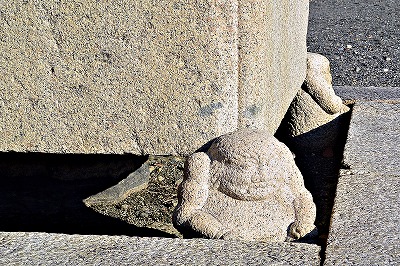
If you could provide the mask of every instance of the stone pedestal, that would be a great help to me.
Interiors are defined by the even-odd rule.
[[[306,61],[306,37],[308,6],[307,0],[253,1],[202,0],[194,2],[173,0],[163,1],[142,0],[100,1],[58,1],[54,0],[18,1],[0,1],[0,151],[60,153],[171,154],[185,155],[193,152],[202,144],[216,137],[243,127],[263,129],[273,133],[276,129],[305,77]]]

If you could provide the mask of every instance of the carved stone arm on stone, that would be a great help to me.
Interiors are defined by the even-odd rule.
[[[176,226],[181,227],[190,227],[196,232],[200,233],[209,238],[220,238],[225,232],[223,225],[211,215],[201,210],[202,209],[207,200],[209,191],[210,167],[210,159],[206,153],[198,152],[188,157],[185,168],[186,169],[184,178],[179,188],[179,202],[173,218]]]
[[[330,66],[329,62],[327,58],[319,54],[313,53],[307,53],[307,68],[306,77],[303,88],[326,113],[330,114],[334,114],[347,111],[348,107],[344,106],[340,97],[336,96],[332,86],[332,77],[330,71]]]
[[[305,187],[303,178],[300,171],[294,163],[292,166],[292,172],[295,173],[292,177],[291,181],[291,190],[298,193],[295,196],[293,203],[295,214],[295,220],[290,226],[289,232],[289,236],[295,238],[293,239],[298,239],[305,236],[307,234],[312,231],[315,227],[314,223],[316,215],[316,207],[313,202],[313,198],[309,192]]]
[[[301,89],[300,88],[296,96],[293,100],[277,132],[278,135],[293,152],[303,152],[306,150],[322,150],[329,149],[334,146],[336,140],[342,124],[344,120],[342,115],[350,110],[349,106],[344,105],[341,98],[336,96],[331,83],[332,79],[328,59],[321,55],[313,53],[308,53],[306,78]]]
[[[316,208],[314,204],[313,205],[313,200],[307,190],[305,193],[301,193],[296,197],[294,201],[295,215],[295,221],[291,225],[289,231],[289,235],[295,239],[299,239],[299,238],[303,237],[310,232],[315,228],[314,223],[316,215]]]

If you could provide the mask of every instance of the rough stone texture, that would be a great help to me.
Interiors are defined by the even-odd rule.
[[[336,194],[327,248],[325,265],[399,265],[400,261],[400,238],[398,232],[400,229],[400,201],[399,197],[400,193],[400,175],[381,174],[373,173],[367,174],[361,173],[359,174],[344,170],[340,176]]]
[[[328,59],[321,55],[312,53],[308,53],[307,58],[307,72],[305,81],[302,88],[297,94],[290,106],[288,111],[277,133],[282,140],[295,152],[305,149],[321,150],[334,146],[343,121],[343,114],[349,111],[349,108],[343,104],[341,98],[335,95],[332,85],[332,80],[329,63]]]
[[[54,0],[14,1],[2,1],[0,7],[0,91],[0,119],[0,151],[70,153],[190,154],[202,144],[218,136],[245,126],[255,127],[274,132],[295,94],[294,88],[299,87],[305,76],[306,33],[308,9],[308,0],[258,1],[227,1],[203,0],[194,2],[173,0],[119,1],[58,1]]]
[[[35,233],[0,233],[0,263],[6,265],[143,265],[313,265],[317,266],[320,262],[318,253],[320,249],[317,245],[285,243],[273,243],[239,242],[214,240],[196,239],[190,240],[174,239],[142,238],[118,236],[88,236],[53,234]]]
[[[332,86],[332,79],[329,60],[325,57],[321,55],[313,53],[307,53],[307,68],[306,77],[303,88],[324,111],[328,114],[335,114],[348,111],[350,109],[343,105],[341,97],[336,96]]]
[[[353,100],[362,101],[373,101],[382,102],[386,101],[391,102],[400,102],[400,87],[362,87],[340,86],[335,86],[334,89],[336,94],[346,101],[355,101]]]
[[[262,129],[275,133],[289,106],[305,78],[307,49],[306,44],[306,37],[308,21],[308,14],[309,0],[285,0],[275,1],[253,0],[239,0],[239,64],[238,68],[239,76],[239,127],[248,127]]]
[[[118,1],[76,1],[36,0],[32,1],[1,1],[0,54],[0,89],[2,93],[0,100],[0,150],[51,152],[56,153],[102,153],[171,154],[191,152],[201,144],[219,135],[237,128],[237,1],[231,1],[132,1],[128,0]]]
[[[400,103],[368,102],[360,102],[355,104],[353,111],[351,122],[348,134],[348,138],[344,153],[344,163],[353,169],[361,170],[364,172],[381,173],[395,175],[400,175],[400,162],[399,164],[400,152],[399,146],[400,140]]]
[[[212,238],[272,241],[285,241],[287,237],[300,238],[311,232],[314,228],[316,210],[310,193],[305,189],[302,176],[295,163],[292,154],[286,146],[264,131],[244,129],[220,137],[214,141],[207,153],[199,152],[190,156],[185,167],[185,176],[178,193],[178,204],[173,217],[175,225],[184,232],[191,230],[201,235]]]
[[[357,102],[354,107],[347,142],[345,149],[344,164],[348,169],[342,170],[339,178],[327,247],[325,265],[398,265],[400,261],[400,239],[397,233],[400,229],[400,170],[398,144],[400,140],[400,128],[398,122],[400,118],[400,104],[369,102]]]

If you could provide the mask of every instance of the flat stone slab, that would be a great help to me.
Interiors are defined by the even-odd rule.
[[[400,103],[378,102],[357,102],[354,106],[346,145],[344,153],[344,163],[352,169],[365,172],[375,172],[385,174],[393,174],[400,175],[400,151],[399,147],[400,139]]]
[[[400,229],[400,153],[398,148],[400,140],[400,103],[380,102],[356,102],[353,110],[351,122],[344,154],[344,164],[347,169],[342,170],[339,178],[327,245],[325,265],[395,265],[400,263],[400,239],[398,233]]]
[[[385,101],[392,102],[400,102],[400,87],[363,87],[341,86],[335,86],[334,89],[336,94],[344,100],[371,101],[376,101],[381,102]]]
[[[0,236],[0,264],[5,265],[109,265],[319,265],[319,247],[314,245],[295,243],[273,243],[241,242],[201,239],[177,239],[143,238],[119,236],[70,235],[39,233],[8,233],[2,232]]]
[[[128,175],[128,177],[122,180],[117,184],[103,191],[89,197],[84,200],[85,205],[89,207],[98,204],[114,204],[123,200],[128,197],[132,193],[140,191],[148,187],[150,173],[149,168],[148,162],[145,162],[140,168]]]
[[[398,233],[400,229],[400,175],[370,174],[352,174],[350,170],[344,170],[339,179],[334,207],[333,211],[326,255],[325,265],[396,265],[400,264],[400,238]]]

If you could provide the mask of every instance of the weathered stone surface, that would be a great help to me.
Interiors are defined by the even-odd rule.
[[[297,151],[306,149],[319,150],[323,150],[334,145],[343,122],[343,114],[349,111],[349,108],[343,104],[341,98],[335,95],[332,85],[332,80],[329,63],[328,59],[321,55],[312,53],[308,53],[307,60],[307,73],[305,81],[302,88],[297,94],[290,106],[288,111],[278,131],[278,135],[293,151]]]
[[[0,100],[0,129],[1,133],[0,150],[52,152],[57,153],[100,153],[171,154],[191,152],[201,144],[219,135],[237,128],[237,1],[216,2],[204,0],[195,2],[169,1],[55,1],[32,1],[2,1],[1,10],[0,45],[0,87],[2,92]]]
[[[178,229],[194,232],[210,238],[273,241],[285,241],[287,237],[300,238],[311,232],[314,228],[316,210],[310,193],[305,189],[302,176],[295,163],[292,155],[288,148],[265,131],[244,129],[220,137],[214,141],[207,153],[200,152],[189,156],[185,169],[185,176],[178,193],[178,204],[173,217],[174,222]]]
[[[358,101],[374,101],[381,102],[385,101],[392,102],[400,102],[400,87],[363,87],[341,86],[334,86],[335,93],[339,96],[344,100],[351,101],[357,100]]]
[[[241,127],[254,127],[274,132],[295,94],[294,88],[298,88],[305,77],[306,36],[308,1],[226,1],[203,0],[194,2],[172,0],[154,1],[61,1],[51,0],[19,1],[1,1],[0,38],[0,77],[0,119],[0,151],[70,153],[190,154],[202,144],[216,137]]]
[[[239,21],[238,25],[239,43],[239,63],[238,67],[239,77],[239,127],[248,127],[262,129],[275,133],[289,106],[305,78],[307,49],[306,40],[309,0],[287,0],[275,1],[253,0],[239,0]]]
[[[356,102],[352,112],[352,116],[343,162],[347,169],[342,170],[339,178],[328,241],[325,265],[398,265],[400,261],[400,237],[397,233],[400,229],[400,169],[398,145],[400,138],[400,128],[398,122],[400,118],[400,104],[380,102]]]
[[[399,164],[400,152],[399,146],[400,140],[400,103],[370,102],[357,102],[354,106],[351,122],[348,134],[348,139],[344,154],[344,163],[350,167],[364,172],[391,174],[400,175],[400,162]]]
[[[340,176],[338,185],[336,195],[327,247],[325,265],[398,265],[400,262],[400,238],[398,232],[400,228],[400,175],[385,174],[385,172],[368,174],[362,173],[357,174],[350,170],[344,170]]]
[[[326,113],[331,114],[335,114],[345,112],[349,110],[349,108],[343,105],[341,97],[336,96],[332,86],[332,78],[330,70],[330,64],[327,58],[319,54],[313,53],[307,53],[307,68],[306,77],[303,88]]]
[[[199,239],[174,239],[142,238],[118,236],[71,235],[36,233],[3,233],[0,236],[0,263],[6,265],[120,265],[313,265],[317,266],[320,262],[319,253],[320,247],[314,245],[286,243],[268,243],[224,241]]]

